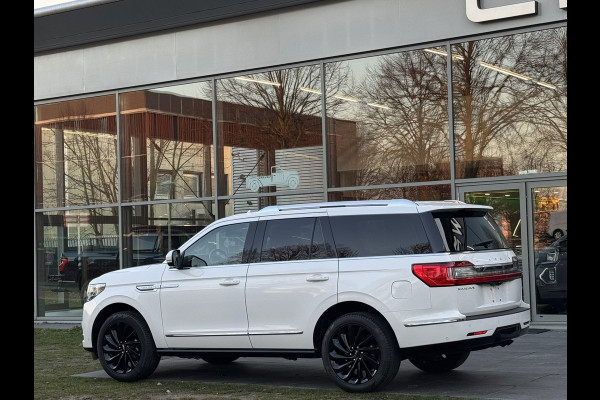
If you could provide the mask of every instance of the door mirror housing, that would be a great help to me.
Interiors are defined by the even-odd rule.
[[[182,259],[180,254],[180,250],[176,249],[172,250],[170,250],[166,255],[166,259],[167,265],[180,269],[182,268]]]

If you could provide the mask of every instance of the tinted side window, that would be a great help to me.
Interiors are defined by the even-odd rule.
[[[321,258],[326,258],[325,243],[322,228],[319,220],[315,218],[296,218],[292,219],[272,220],[267,221],[262,245],[261,258],[260,262],[298,260],[303,260]]]
[[[338,256],[339,258],[354,257],[383,256],[392,255],[431,253],[432,251],[419,216],[415,214],[390,214],[384,215],[340,216],[330,217],[330,221]]]
[[[444,239],[446,249],[451,252],[468,251],[480,251],[496,249],[508,249],[509,245],[495,221],[487,212],[483,211],[462,210],[458,211],[452,211],[436,212],[432,213],[435,221]]]

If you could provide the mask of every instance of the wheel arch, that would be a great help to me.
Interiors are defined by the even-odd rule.
[[[354,312],[366,312],[380,318],[388,327],[393,332],[394,332],[388,320],[378,310],[367,304],[354,301],[345,301],[347,302],[337,303],[325,311],[318,320],[313,331],[313,344],[318,356],[321,357],[321,342],[326,330],[335,319],[342,315]],[[396,346],[399,346],[395,334],[393,335]]]
[[[98,352],[96,346],[98,335],[101,327],[107,318],[111,315],[117,312],[126,311],[131,311],[137,314],[145,321],[145,319],[141,313],[136,309],[130,305],[123,303],[113,303],[100,311],[94,320],[93,325],[91,331],[91,341],[93,348],[93,353],[97,356]]]

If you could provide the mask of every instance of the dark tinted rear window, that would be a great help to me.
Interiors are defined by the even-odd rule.
[[[352,257],[384,256],[393,255],[431,253],[432,251],[419,216],[415,214],[388,214],[380,215],[343,216],[330,217],[330,221],[338,256],[339,258]]]
[[[437,226],[440,231],[444,239],[444,245],[447,251],[453,252],[468,251],[481,251],[497,249],[508,249],[509,245],[493,218],[486,211],[459,210],[461,211],[443,212],[436,212],[432,213]]]
[[[296,218],[292,219],[268,220],[266,226],[262,245],[261,262],[317,259],[327,257],[323,232],[321,225],[320,220],[316,218]]]

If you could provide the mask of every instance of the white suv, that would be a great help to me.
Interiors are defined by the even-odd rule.
[[[242,357],[322,358],[325,371],[341,389],[351,392],[367,392],[380,389],[396,377],[401,361],[406,359],[425,372],[445,372],[463,365],[471,351],[511,344],[513,339],[528,332],[531,307],[522,301],[522,270],[500,229],[488,213],[490,207],[451,201],[380,200],[274,206],[217,220],[192,237],[178,249],[170,251],[163,263],[123,269],[105,274],[91,281],[83,311],[83,347],[97,357],[107,374],[119,381],[135,381],[152,375],[162,356],[200,358],[210,363],[225,364]]]

